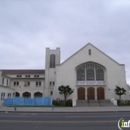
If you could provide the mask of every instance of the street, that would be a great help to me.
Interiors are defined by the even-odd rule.
[[[117,123],[120,118],[124,118],[125,120],[129,120],[130,118],[130,112],[111,112],[107,113],[103,112],[104,113],[42,113],[44,114],[40,113],[0,113],[0,130],[44,130],[67,130],[91,130],[118,130]]]

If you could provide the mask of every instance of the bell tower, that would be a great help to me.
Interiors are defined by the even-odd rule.
[[[53,50],[49,48],[46,48],[46,52],[45,67],[45,85],[44,92],[44,96],[49,97],[51,97],[53,95],[53,91],[56,83],[56,66],[60,64],[60,48],[53,49]]]

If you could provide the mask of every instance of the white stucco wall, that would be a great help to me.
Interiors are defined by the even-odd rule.
[[[39,92],[43,94],[45,85],[45,80],[43,80],[45,79],[41,80],[32,79],[34,80],[30,79],[32,80],[27,79],[29,80],[25,80],[19,79],[21,80],[16,79],[18,80],[12,80],[11,83],[11,87],[15,89],[15,93],[16,92],[20,93],[20,97],[22,97],[22,95],[24,92],[28,92],[31,93],[31,97],[33,98],[34,97],[34,93]],[[30,82],[30,85],[25,87],[25,81]],[[41,82],[41,86],[36,86],[36,82]],[[14,86],[14,82],[19,82],[19,85],[18,86]]]
[[[27,78],[26,75],[30,75],[29,79],[30,78],[36,78],[33,76],[38,75],[39,77],[37,78],[45,78],[45,75],[43,74],[7,74],[8,77],[13,78],[18,78],[17,75],[21,75],[21,80],[23,78]]]
[[[50,84],[50,82],[55,82],[56,84],[56,68],[50,68],[50,55],[54,54],[56,59],[55,60],[55,64],[58,65],[60,64],[60,48],[53,49],[53,50],[49,48],[46,48],[46,53],[45,68],[45,82],[44,95],[47,96],[51,96],[50,93],[52,90],[53,92],[54,86],[52,87]]]
[[[124,66],[119,64],[106,55],[90,44],[89,44],[87,45],[64,62],[56,68],[56,88],[54,89],[58,90],[58,86],[63,85],[68,85],[72,88],[74,89],[75,93],[74,92],[70,98],[72,98],[77,99],[77,95],[76,78],[76,73],[75,68],[79,65],[88,62],[92,62],[97,63],[103,65],[106,69],[106,77],[107,79],[105,89],[105,99],[115,98],[119,98],[115,95],[114,90],[117,85],[126,89],[127,89]],[[127,95],[123,96],[123,99],[128,99],[128,92]],[[60,97],[59,96],[62,98],[56,90],[56,97]],[[88,49],[91,49],[91,55],[88,55]],[[108,90],[109,89],[111,90]]]
[[[10,78],[6,76],[2,76],[2,70],[0,70],[0,85],[6,86],[10,86]]]
[[[10,84],[10,79],[6,77],[4,77],[2,75],[2,71],[0,71],[0,105],[2,105],[3,101],[1,98],[2,93],[5,93],[5,98],[4,96],[5,100],[8,96],[8,93],[11,93],[11,97],[13,97],[13,93],[15,92],[13,88],[12,90],[9,86]],[[3,79],[4,78],[4,83],[2,83]],[[8,83],[7,85],[7,81],[8,79]]]
[[[3,101],[2,99],[1,101],[1,94],[4,93],[5,93],[5,99],[8,98],[8,93],[11,93],[11,98],[13,98],[13,94],[15,91],[15,90],[8,87],[0,86],[0,105],[2,105]]]
[[[116,96],[114,90],[117,85],[121,87],[124,87],[127,91],[127,95],[122,96],[122,99],[128,99],[129,97],[129,91],[126,83],[125,70],[125,66],[118,63],[97,49],[97,48],[90,44],[88,44],[61,64],[60,63],[60,49],[58,48],[54,50],[50,50],[48,47],[46,50],[45,71],[45,74],[40,74],[38,80],[34,78],[34,74],[29,74],[30,76],[30,80],[29,78],[25,79],[27,77],[23,73],[22,77],[17,79],[17,74],[7,75],[3,77],[1,75],[1,70],[0,73],[0,85],[2,85],[2,79],[4,78],[3,88],[0,88],[0,92],[6,91],[5,92],[7,93],[14,90],[10,89],[7,85],[7,79],[10,87],[15,89],[15,93],[16,92],[19,92],[21,97],[24,92],[28,92],[31,93],[32,98],[35,92],[40,92],[42,93],[44,97],[50,96],[51,98],[50,92],[54,90],[54,98],[59,98],[63,99],[63,96],[60,95],[58,91],[58,87],[62,85],[68,85],[72,88],[74,89],[74,93],[68,98],[77,99],[77,95],[76,76],[76,67],[84,63],[91,62],[95,62],[93,63],[99,64],[105,67],[105,85],[103,86],[105,89],[105,99],[109,99],[114,98],[118,99],[118,98],[117,94]],[[50,55],[55,53],[56,57],[56,68],[50,68]],[[25,81],[29,81],[30,82],[30,86],[26,87],[24,85]],[[36,81],[41,81],[41,85],[40,87],[36,87]],[[50,84],[48,84],[52,81],[56,82],[54,86],[50,86]],[[14,81],[18,81],[19,85],[18,86],[14,86]],[[87,54],[89,49],[91,49],[91,55]],[[77,87],[84,87],[86,88],[91,86],[82,86],[81,85]],[[96,88],[98,87],[102,87],[100,86],[96,85],[98,86],[92,86]],[[86,91],[85,94],[86,96]]]

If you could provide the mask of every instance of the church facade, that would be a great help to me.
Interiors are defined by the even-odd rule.
[[[68,99],[83,100],[98,100],[98,99],[102,100],[114,98],[114,99],[118,99],[118,97],[114,91],[117,86],[124,87],[127,91],[126,95],[122,95],[122,99],[129,99],[129,90],[126,82],[125,69],[125,64],[120,64],[108,56],[90,43],[86,45],[62,63],[60,63],[60,47],[53,50],[46,48],[45,70],[0,70],[0,98],[1,103],[3,99],[16,96],[19,97],[31,98],[42,97],[51,97],[55,99],[63,99],[63,96],[58,93],[58,87],[62,85],[69,85],[73,90],[74,88],[74,93]]]

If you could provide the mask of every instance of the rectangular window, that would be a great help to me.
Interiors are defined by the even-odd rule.
[[[36,86],[38,86],[38,82],[36,82]]]
[[[39,81],[40,82],[36,82],[36,86],[41,86],[41,82]]]
[[[28,82],[28,86],[30,86],[30,82]]]
[[[30,78],[30,75],[26,75],[26,78]]]
[[[16,82],[14,82],[14,87],[16,84]]]
[[[29,87],[30,86],[30,82],[26,81],[25,81],[24,85],[25,87]]]
[[[17,75],[18,79],[19,78],[23,77],[21,75]]]
[[[19,82],[14,81],[14,86],[19,86]]]
[[[91,49],[89,49],[89,55],[91,55]]]
[[[4,85],[4,77],[2,80],[2,85]]]
[[[41,86],[41,82],[39,82],[39,86]]]
[[[35,78],[40,76],[38,75],[34,75]]]
[[[5,98],[5,93],[1,93],[1,100],[4,100]]]
[[[7,80],[7,87],[8,85],[8,78]]]
[[[52,88],[55,84],[55,82],[53,81],[52,82],[51,80],[50,85]]]
[[[53,95],[53,91],[50,91],[50,95]]]
[[[11,93],[8,93],[8,98],[11,98]]]

